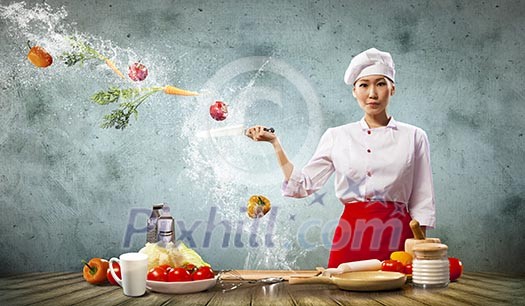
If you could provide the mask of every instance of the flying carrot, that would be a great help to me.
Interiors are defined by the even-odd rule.
[[[107,58],[104,59],[106,60],[104,60],[107,66],[113,70],[118,76],[124,80],[126,79],[122,72],[118,69],[114,63],[114,62]]]
[[[83,64],[86,60],[97,59],[105,62],[106,65],[121,78],[125,80],[126,79],[123,73],[116,67],[115,63],[108,58],[104,56],[92,47],[87,43],[81,41],[76,37],[71,37],[70,41],[73,51],[71,52],[64,52],[60,57],[64,62],[68,66],[72,66],[78,63]]]
[[[191,91],[181,89],[173,86],[168,85],[163,88],[164,93],[172,95],[192,96],[198,96],[199,94],[199,93]]]

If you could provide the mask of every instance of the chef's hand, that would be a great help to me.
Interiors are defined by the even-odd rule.
[[[265,127],[261,126],[254,126],[247,129],[245,133],[247,137],[251,138],[255,141],[265,141],[271,143],[275,151],[280,166],[283,172],[284,178],[287,182],[290,178],[294,168],[293,164],[289,161],[285,152],[281,145],[278,137],[274,134],[274,130],[272,128],[265,130]]]
[[[246,129],[246,136],[253,139],[255,141],[264,141],[272,143],[277,139],[277,137],[274,133],[267,131],[263,130],[266,128],[263,126],[257,125]]]

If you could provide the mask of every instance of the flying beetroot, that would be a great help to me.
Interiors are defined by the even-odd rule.
[[[227,104],[221,101],[216,101],[215,103],[210,106],[210,116],[214,119],[218,121],[222,121],[226,119],[228,115],[228,109]]]
[[[139,61],[129,66],[128,71],[128,76],[134,81],[143,81],[148,75],[148,70],[146,66]]]

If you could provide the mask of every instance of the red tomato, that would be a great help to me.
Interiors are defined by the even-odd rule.
[[[195,280],[201,280],[205,279],[214,278],[214,274],[212,269],[208,266],[202,266],[196,270],[192,275],[192,279]]]
[[[170,269],[174,269],[169,265],[167,264],[163,264],[165,265],[161,265],[157,267],[160,268],[166,271],[166,274]]]
[[[158,281],[167,281],[167,275],[166,270],[160,267],[154,267],[148,271],[147,278],[147,280]]]
[[[120,266],[118,262],[112,262],[112,267],[116,274],[119,279],[122,279],[120,268]],[[113,285],[118,285],[117,281],[114,279],[109,268],[107,270],[107,278],[110,284]]]
[[[184,268],[189,272],[190,272],[190,274],[194,272],[197,268],[194,264],[187,264],[183,266],[185,267]]]
[[[450,257],[447,259],[449,260],[450,274],[450,281],[454,281],[458,279],[462,275],[463,271],[463,265],[461,261],[458,258]]]
[[[408,264],[404,266],[404,268],[403,273],[408,275],[412,275],[413,270],[412,265],[413,264]]]
[[[402,263],[396,260],[384,260],[381,265],[381,270],[383,271],[387,271],[398,272],[403,273],[404,269],[404,267]]]
[[[168,282],[178,282],[191,281],[192,279],[191,274],[184,268],[178,267],[180,268],[174,268],[170,270],[167,274],[167,278]]]

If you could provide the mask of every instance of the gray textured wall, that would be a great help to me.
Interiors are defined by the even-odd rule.
[[[372,46],[392,52],[398,71],[397,92],[388,111],[398,119],[424,128],[430,137],[439,226],[428,234],[439,238],[450,247],[449,255],[462,258],[467,271],[525,272],[524,264],[518,265],[525,250],[524,229],[524,84],[525,3],[517,1],[198,1],[45,1],[49,7],[27,4],[19,17],[6,14],[15,2],[2,0],[0,27],[0,98],[0,273],[80,269],[80,260],[96,256],[109,257],[142,247],[146,235],[140,233],[125,237],[131,217],[131,228],[143,228],[150,205],[163,201],[169,203],[181,229],[194,230],[188,243],[216,268],[311,268],[326,264],[330,231],[342,208],[335,198],[331,180],[316,199],[286,199],[280,196],[281,175],[270,146],[239,137],[210,141],[194,138],[195,131],[241,123],[274,125],[296,166],[302,166],[313,152],[321,134],[326,128],[361,119],[361,112],[341,77],[353,55]],[[110,85],[127,86],[102,65],[94,64],[69,68],[58,62],[46,69],[36,69],[27,62],[25,41],[30,37],[57,54],[63,49],[59,37],[79,32],[111,56],[123,71],[130,61],[141,59],[151,70],[144,86],[172,84],[204,93],[198,98],[153,95],[139,110],[139,117],[125,131],[100,129],[101,117],[113,108],[94,105],[88,97]],[[264,194],[272,200],[274,212],[255,224],[241,210],[251,194]],[[212,121],[206,109],[217,98],[230,103],[231,116],[223,122]]]

